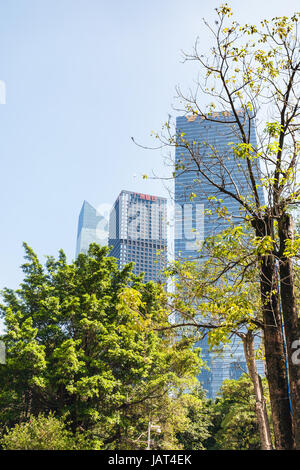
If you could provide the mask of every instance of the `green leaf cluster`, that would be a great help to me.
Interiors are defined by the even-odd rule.
[[[145,441],[135,442],[139,434],[146,435],[148,414],[153,410],[158,414],[163,399],[171,394],[175,397],[194,384],[200,363],[197,350],[192,350],[192,341],[176,339],[173,332],[167,330],[169,313],[164,287],[151,282],[144,285],[141,277],[133,276],[130,264],[121,271],[117,268],[116,260],[109,256],[109,250],[92,244],[87,255],[80,254],[75,262],[68,264],[64,253],[60,252],[58,259],[49,256],[44,267],[29,246],[25,245],[24,281],[16,291],[5,289],[0,310],[7,330],[1,338],[6,344],[7,362],[0,370],[0,422],[3,428],[28,420],[29,416],[47,415],[52,411],[57,418],[67,415],[67,426],[74,433],[79,429],[88,432],[106,448],[122,447],[130,434],[132,446],[146,447]]]

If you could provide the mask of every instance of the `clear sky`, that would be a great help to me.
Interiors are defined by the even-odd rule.
[[[172,109],[175,85],[191,85],[196,72],[192,67],[181,63],[181,50],[190,51],[198,35],[204,52],[208,50],[207,33],[201,21],[202,17],[213,18],[214,9],[220,2],[201,0],[6,0],[0,0],[0,80],[6,81],[7,103],[0,106],[1,210],[0,273],[0,289],[5,286],[15,288],[21,279],[20,265],[23,259],[22,241],[27,241],[42,259],[45,254],[55,255],[62,247],[71,261],[74,256],[78,215],[84,198],[96,207],[100,204],[112,203],[122,189],[161,195],[167,195],[161,182],[142,179],[141,175],[152,170],[161,175],[165,170],[161,152],[143,151],[132,143],[131,136],[143,144],[153,143],[150,137],[151,130],[159,130],[169,113],[176,114]],[[299,0],[251,0],[247,1],[233,0],[228,2],[236,12],[239,22],[256,22],[265,17],[291,14],[300,9]]]

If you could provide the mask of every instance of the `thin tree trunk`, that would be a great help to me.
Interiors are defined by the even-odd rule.
[[[293,241],[294,234],[292,217],[288,214],[284,214],[279,221],[278,231],[280,240],[280,252],[279,256],[280,274],[280,285],[281,303],[286,341],[289,373],[290,391],[293,415],[296,450],[300,450],[300,365],[293,363],[293,342],[300,339],[298,317],[298,311],[294,285],[294,281],[293,262],[291,257],[285,257],[284,252],[286,245],[286,240]]]
[[[260,435],[261,445],[261,450],[271,450],[273,449],[270,429],[268,416],[266,406],[261,379],[257,371],[256,361],[255,357],[254,338],[253,334],[250,330],[242,337],[243,341],[244,350],[250,378],[252,382],[254,389],[256,401],[256,413]]]

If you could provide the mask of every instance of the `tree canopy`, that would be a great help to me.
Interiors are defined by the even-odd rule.
[[[204,194],[206,198],[204,217],[213,214],[215,219],[244,223],[251,226],[255,239],[255,262],[259,272],[259,283],[265,356],[269,384],[276,449],[300,449],[300,369],[294,361],[294,345],[300,335],[300,327],[295,278],[295,261],[299,256],[300,238],[294,231],[293,208],[298,207],[300,199],[299,166],[300,97],[300,62],[299,11],[290,17],[284,16],[261,21],[258,25],[247,24],[241,25],[234,19],[232,9],[225,3],[216,9],[216,18],[213,24],[204,21],[213,43],[208,54],[204,52],[198,39],[191,53],[184,53],[184,62],[194,62],[198,67],[196,85],[185,92],[177,87],[178,108],[195,129],[213,123],[215,139],[190,133],[173,125],[171,117],[164,125],[161,133],[154,135],[160,143],[159,148],[175,148],[176,156],[172,177],[190,180],[185,189],[190,200],[197,204],[197,197]],[[231,135],[225,147],[218,145],[218,129]]]
[[[172,332],[158,332],[159,328],[168,324],[169,312],[163,287],[152,282],[143,285],[141,276],[137,277],[132,274],[130,264],[119,272],[115,259],[108,256],[108,248],[91,245],[87,255],[80,254],[74,263],[68,264],[65,255],[62,250],[57,260],[49,256],[44,267],[33,250],[25,244],[24,280],[16,291],[5,289],[3,293],[3,301],[0,307],[6,330],[2,338],[6,345],[7,363],[0,370],[0,421],[3,426],[11,426],[34,415],[52,412],[58,417],[66,416],[69,427],[74,432],[79,429],[92,432],[103,448],[145,446],[149,415],[158,415],[161,408],[171,396],[178,396],[189,387],[193,388],[200,363],[198,351],[191,348],[191,339],[185,338],[176,341]]]

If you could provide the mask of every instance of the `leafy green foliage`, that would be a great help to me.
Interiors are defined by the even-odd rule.
[[[214,427],[212,430],[213,439],[208,442],[208,448],[214,449],[249,450],[260,449],[260,440],[255,411],[255,400],[253,388],[249,377],[244,374],[239,380],[225,380],[221,388],[219,395],[213,407]],[[267,390],[265,390],[265,396],[267,396]]]
[[[259,276],[255,254],[256,248],[256,239],[247,225],[232,225],[222,232],[215,236],[207,238],[198,254],[199,260],[173,263],[166,274],[169,278],[173,278],[176,287],[170,297],[177,314],[178,321],[189,325],[190,333],[195,336],[195,330],[201,335],[204,331],[207,335],[209,344],[212,350],[219,350],[230,342],[233,334],[241,338],[247,330],[258,331],[262,326],[261,303],[259,288]],[[183,327],[184,331],[189,329]]]
[[[213,414],[212,404],[211,400],[207,400],[204,395],[203,391],[199,388],[195,392],[184,397],[184,405],[187,410],[187,422],[184,430],[180,431],[177,436],[178,440],[182,445],[185,450],[205,450],[211,436],[211,432],[214,415]]]
[[[138,435],[147,432],[146,416],[153,411],[158,415],[160,406],[168,395],[178,396],[188,387],[193,387],[200,364],[197,351],[191,349],[192,341],[185,338],[175,341],[174,333],[164,329],[168,323],[169,312],[166,303],[166,295],[162,286],[153,283],[143,284],[141,277],[135,277],[131,272],[131,266],[118,270],[114,258],[109,257],[107,248],[91,245],[88,255],[80,254],[74,263],[68,264],[62,250],[57,260],[51,257],[47,258],[46,267],[42,266],[32,249],[25,244],[26,262],[23,266],[24,280],[18,291],[4,290],[1,311],[6,327],[6,332],[3,336],[7,352],[7,365],[0,369],[0,421],[3,426],[11,426],[32,416],[53,412],[57,418],[67,415],[69,428],[75,433],[79,429],[92,434],[91,438],[103,443],[103,448],[124,448],[127,437],[131,436],[131,446],[137,446]]]
[[[16,425],[12,428],[6,431],[0,441],[1,445],[4,450],[100,450],[102,443],[90,437],[89,433],[76,432],[75,435],[66,428],[65,418],[56,418],[51,411],[47,416],[40,414],[37,417],[33,416],[29,416],[28,420]]]
[[[36,417],[32,416],[28,421],[20,424],[17,424],[3,436],[1,443],[4,450],[66,450],[72,448],[73,444],[72,440],[72,436],[70,432],[66,430],[64,422],[56,418],[51,414],[47,417],[40,414]]]

